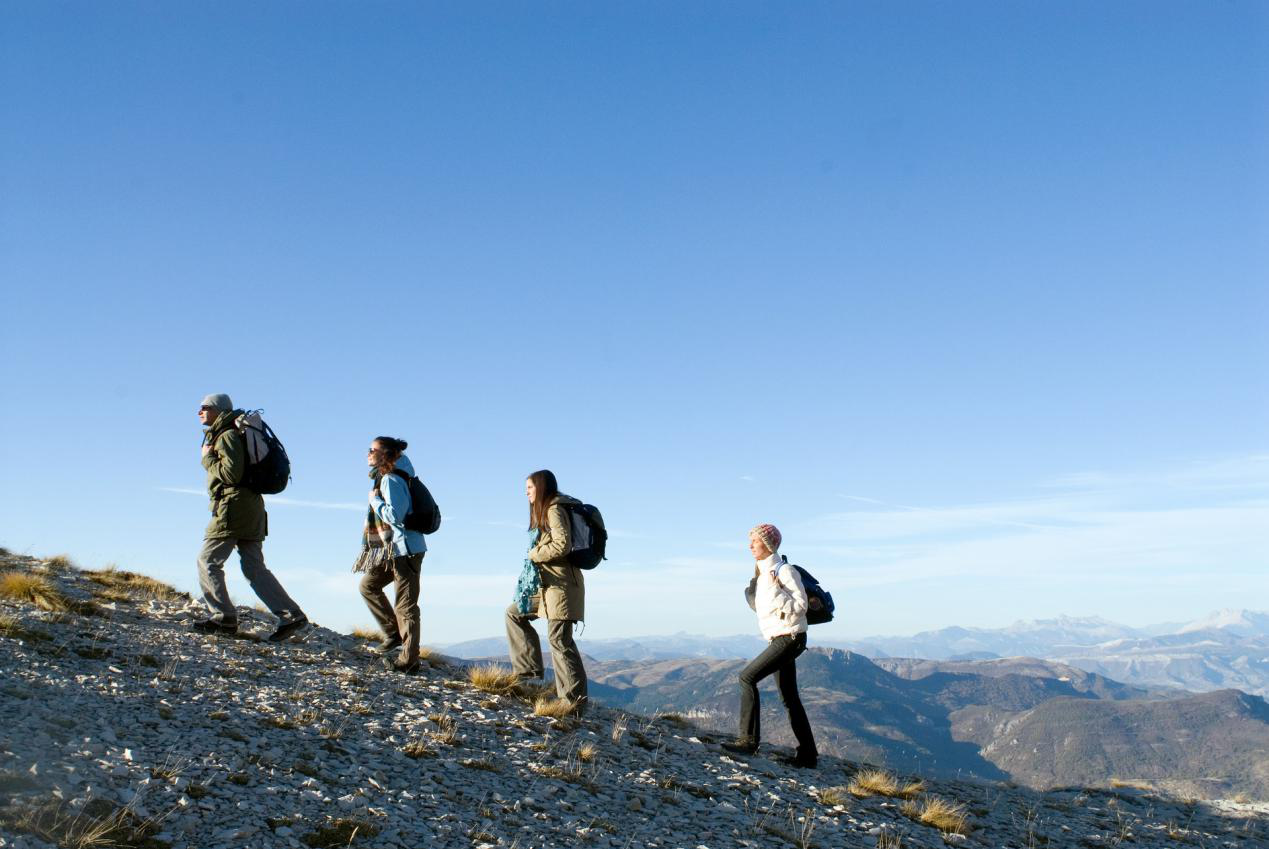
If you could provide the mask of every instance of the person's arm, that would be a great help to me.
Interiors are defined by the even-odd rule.
[[[244,440],[236,430],[228,429],[219,435],[212,450],[203,456],[202,463],[205,469],[219,482],[226,485],[235,486],[241,482],[246,468],[246,449]]]
[[[567,553],[570,547],[570,525],[565,507],[557,503],[548,508],[548,516],[549,536],[533,548],[528,557],[533,563],[544,563],[560,559]]]
[[[808,603],[807,595],[795,568],[789,564],[785,563],[776,568],[774,581],[776,591],[774,595],[777,610],[785,620],[795,620],[801,617],[807,609]]]
[[[395,527],[403,528],[404,519],[410,508],[408,484],[396,474],[389,473],[380,479],[379,492],[372,494],[370,505],[380,520]]]

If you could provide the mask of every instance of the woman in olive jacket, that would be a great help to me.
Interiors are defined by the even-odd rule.
[[[505,623],[513,669],[521,679],[544,678],[544,667],[539,637],[530,622],[545,615],[558,697],[573,704],[575,712],[581,713],[588,701],[586,673],[572,633],[574,624],[584,619],[585,586],[582,572],[570,564],[568,557],[571,536],[569,515],[564,505],[581,503],[576,499],[559,493],[556,477],[547,469],[531,474],[525,483],[530,515],[530,543],[516,598],[506,610]]]

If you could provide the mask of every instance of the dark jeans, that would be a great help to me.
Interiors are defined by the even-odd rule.
[[[817,756],[817,750],[807,716],[798,694],[795,660],[806,648],[806,633],[793,636],[780,636],[771,640],[767,648],[744,668],[739,676],[741,700],[740,725],[740,738],[756,744],[760,741],[760,712],[758,682],[770,675],[775,674],[777,688],[788,715],[791,727],[797,741],[797,755],[809,757]]]

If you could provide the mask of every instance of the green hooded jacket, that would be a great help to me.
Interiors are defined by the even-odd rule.
[[[234,410],[220,414],[205,433],[203,444],[213,446],[202,458],[202,464],[207,472],[207,482],[212,518],[205,532],[206,539],[230,539],[261,541],[267,536],[267,518],[263,496],[240,485],[247,466],[246,444],[241,434],[232,425],[242,411]]]

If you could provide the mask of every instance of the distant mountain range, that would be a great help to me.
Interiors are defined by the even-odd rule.
[[[874,637],[851,642],[847,647],[816,646],[799,660],[799,678],[804,700],[823,751],[908,771],[1011,780],[1037,788],[1130,781],[1198,797],[1226,797],[1237,792],[1269,799],[1269,644],[1269,613],[1226,609],[1194,622],[1133,628],[1098,618],[1059,617],[993,629],[951,627],[907,637]],[[727,734],[735,730],[738,672],[765,644],[756,636],[708,637],[683,634],[614,640],[580,640],[595,699],[634,711],[676,711]],[[776,694],[768,685],[764,699],[764,737],[779,743],[792,743]],[[493,638],[448,646],[447,653],[466,658],[506,657],[505,639]]]
[[[1016,623],[1001,629],[951,627],[904,637],[872,637],[842,642],[818,642],[813,629],[811,643],[847,649],[875,659],[902,657],[935,660],[982,660],[1006,657],[1031,657],[1055,661],[1144,688],[1204,692],[1233,688],[1255,695],[1269,696],[1269,613],[1244,610],[1224,610],[1192,623],[1168,623],[1136,629],[1096,617],[1069,617]],[[578,639],[584,654],[598,661],[632,660],[653,661],[687,658],[746,658],[754,656],[764,645],[756,635],[708,637],[680,634],[605,640]],[[463,658],[505,655],[505,640],[499,637],[445,646],[446,652]]]
[[[1070,666],[1027,658],[945,662],[893,659],[873,661],[847,650],[816,648],[798,660],[801,692],[822,750],[915,773],[1008,779],[1042,789],[1072,785],[1105,785],[1119,778],[1188,795],[1216,798],[1238,793],[1269,799],[1269,707],[1263,699],[1232,690],[1165,698]],[[588,664],[592,697],[606,703],[643,712],[675,711],[728,734],[735,731],[738,698],[736,676],[746,661],[697,658],[655,661],[593,661]],[[787,745],[792,742],[777,696],[768,685],[763,697],[763,738]]]
[[[940,660],[1027,656],[1057,661],[1142,687],[1205,692],[1233,688],[1256,695],[1269,696],[1269,613],[1244,610],[1224,610],[1192,623],[1161,625],[1135,629],[1098,618],[1063,618],[1017,623],[1004,629],[947,628],[906,637],[876,637],[851,642],[851,648],[874,658],[907,657]]]

